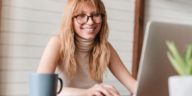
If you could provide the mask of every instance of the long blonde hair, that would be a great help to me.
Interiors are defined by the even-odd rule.
[[[107,40],[108,36],[108,28],[106,11],[103,2],[100,0],[68,0],[68,1],[65,7],[64,12],[63,20],[62,22],[60,34],[61,42],[60,59],[59,61],[64,69],[65,72],[67,76],[69,76],[71,79],[75,74],[77,69],[77,65],[76,60],[74,55],[75,51],[75,47],[74,36],[75,35],[72,22],[72,18],[76,12],[80,10],[81,8],[82,7],[88,5],[93,7],[96,8],[96,11],[104,15],[101,28],[99,33],[97,35],[94,42],[94,46],[91,52],[90,58],[89,61],[89,69],[90,77],[95,80],[101,80],[103,76],[103,74],[107,67],[109,63],[110,55],[109,45]]]

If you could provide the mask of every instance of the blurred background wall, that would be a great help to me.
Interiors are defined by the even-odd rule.
[[[152,20],[159,21],[172,22],[181,23],[192,24],[192,1],[190,0],[146,0],[145,9],[145,20],[146,22]]]
[[[1,18],[0,39],[0,96],[28,96],[28,74],[35,71],[39,63],[40,58],[44,48],[48,41],[51,36],[57,33],[60,25],[60,21],[63,13],[63,7],[67,0],[2,0],[2,14]],[[122,60],[131,73],[132,66],[132,52],[133,38],[134,18],[134,14],[135,0],[103,0],[107,9],[110,32],[109,40],[118,52]],[[192,8],[190,8],[192,4],[192,0],[146,0],[145,8],[146,16],[145,21],[153,20],[175,22],[192,23]],[[128,94],[128,92],[109,72],[105,77],[105,82],[114,85],[119,90],[122,95]]]

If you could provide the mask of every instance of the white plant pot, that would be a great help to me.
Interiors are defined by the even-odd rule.
[[[172,76],[170,77],[169,78],[169,82],[168,80],[169,86],[169,96],[192,96],[192,76]]]

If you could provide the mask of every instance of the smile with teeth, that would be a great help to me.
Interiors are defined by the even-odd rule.
[[[95,28],[82,28],[82,30],[84,30],[88,32],[93,32]]]

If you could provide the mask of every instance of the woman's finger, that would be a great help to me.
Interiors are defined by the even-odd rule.
[[[97,85],[97,90],[103,94],[105,96],[111,96],[110,92],[108,92],[108,90],[104,87],[100,85],[98,87]]]
[[[101,92],[97,91],[95,91],[94,94],[94,96],[104,96]]]
[[[112,92],[114,94],[119,95],[120,95],[120,94],[115,87],[110,85],[104,84],[101,85],[109,89],[111,93]]]
[[[112,95],[110,96],[120,96],[120,95],[110,88],[108,88],[108,90]]]

